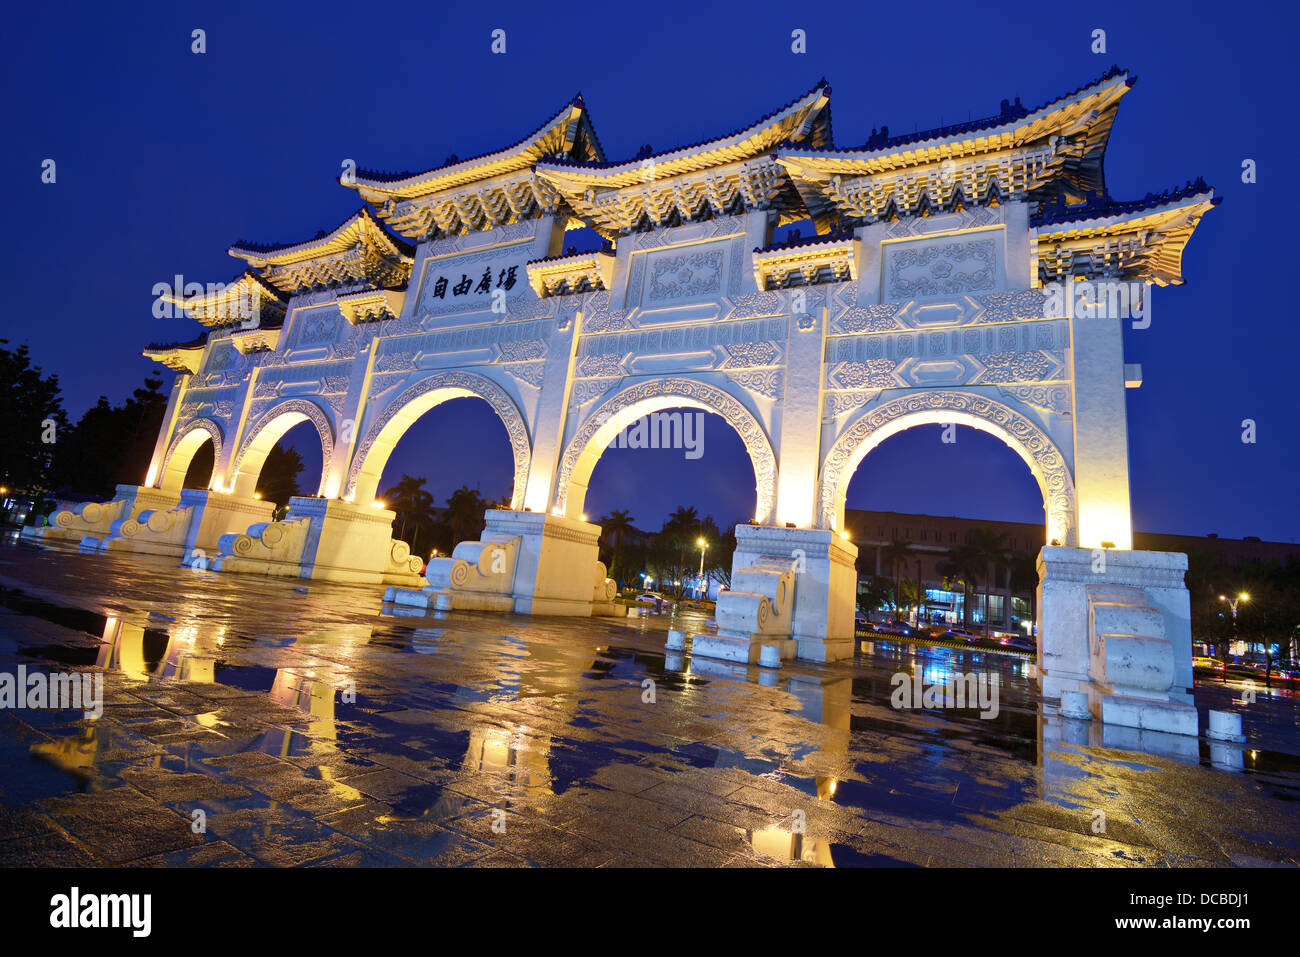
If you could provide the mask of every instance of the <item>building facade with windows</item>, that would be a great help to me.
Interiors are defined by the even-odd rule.
[[[1002,547],[1013,560],[996,569],[988,593],[988,619],[991,630],[1029,631],[1033,610],[1031,599],[1037,576],[1020,577],[1015,574],[1014,559],[1032,564],[1045,539],[1045,525],[885,511],[846,509],[846,528],[858,550],[859,595],[866,594],[871,576],[894,580],[896,575],[913,585],[919,580],[924,593],[920,612],[923,622],[957,624],[964,622],[962,585],[952,574],[950,550],[969,543],[973,534],[983,529],[1001,536]],[[1227,566],[1247,561],[1275,561],[1300,560],[1300,543],[1265,541],[1254,535],[1239,539],[1224,538],[1212,533],[1203,537],[1134,531],[1135,547],[1142,550],[1208,554]],[[906,571],[892,567],[888,551],[894,540],[906,541],[911,549]],[[972,590],[971,622],[982,626],[985,618],[983,577]],[[871,617],[886,617],[885,608]]]

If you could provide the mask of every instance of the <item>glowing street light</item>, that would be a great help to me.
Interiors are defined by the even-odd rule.
[[[700,597],[703,597],[703,567],[705,555],[708,545],[706,540],[702,537],[697,539],[697,545],[700,549],[700,563],[699,567],[698,580],[701,586],[700,591]]]
[[[1223,595],[1219,596],[1220,600],[1228,603],[1231,609],[1233,625],[1233,639],[1235,644],[1237,637],[1237,622],[1238,606],[1241,601],[1249,601],[1250,596],[1246,592],[1241,592],[1235,597],[1230,599]]]
[[[1220,601],[1225,601],[1229,603],[1233,617],[1235,629],[1235,624],[1238,610],[1238,606],[1241,601],[1249,601],[1250,597],[1248,593],[1242,592],[1237,596],[1230,599],[1223,595],[1219,595]]]

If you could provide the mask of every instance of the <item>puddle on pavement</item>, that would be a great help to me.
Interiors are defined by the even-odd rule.
[[[856,665],[807,674],[795,667],[765,674],[755,668],[694,672],[692,659],[616,643],[580,648],[443,626],[391,617],[309,633],[301,639],[275,632],[225,633],[216,647],[195,643],[194,628],[161,615],[116,617],[54,604],[0,589],[0,604],[16,612],[102,639],[113,632],[116,659],[99,647],[18,642],[17,653],[68,668],[112,665],[151,688],[177,687],[182,677],[272,699],[285,670],[246,661],[247,655],[283,652],[329,654],[337,643],[453,663],[485,676],[460,683],[425,676],[411,657],[411,680],[398,688],[375,688],[362,679],[353,699],[328,702],[295,685],[303,726],[243,730],[222,705],[175,717],[180,737],[195,728],[222,738],[166,743],[160,748],[176,766],[220,777],[224,767],[203,762],[247,753],[294,760],[314,779],[332,787],[330,764],[300,760],[338,756],[357,760],[348,773],[376,780],[367,796],[392,808],[373,819],[376,826],[455,818],[474,802],[457,792],[365,762],[370,756],[478,778],[507,795],[537,792],[558,795],[591,782],[604,767],[632,764],[674,772],[726,767],[788,785],[811,798],[845,810],[914,817],[922,804],[926,820],[960,822],[973,811],[998,812],[1042,796],[1035,781],[1040,735],[1029,667],[1016,656],[875,642],[872,655],[856,654]],[[623,683],[633,695],[646,677],[655,680],[658,694],[708,693],[720,706],[702,713],[710,720],[726,721],[736,708],[753,709],[752,690],[772,686],[771,712],[849,736],[841,748],[849,755],[869,736],[913,747],[907,771],[867,760],[850,762],[847,779],[792,773],[791,767],[817,755],[819,746],[787,736],[785,754],[765,744],[750,751],[698,741],[666,746],[624,735],[601,705]],[[128,727],[114,737],[93,726],[70,731],[50,742],[29,742],[0,722],[0,755],[20,749],[33,757],[31,773],[4,787],[4,804],[26,803],[53,794],[118,785],[115,773],[130,761],[103,762],[101,755],[142,751],[141,737]],[[890,717],[891,674],[920,667],[926,684],[944,681],[948,673],[979,668],[995,669],[1013,694],[995,719],[986,721],[973,710]],[[775,828],[745,832],[754,851],[782,860],[849,866],[905,866],[903,861]],[[1300,796],[1300,756],[1256,748],[1246,753],[1240,771],[1256,775],[1269,792],[1291,802]],[[557,703],[558,716],[579,735],[527,730],[527,714],[512,715],[513,727],[494,726],[479,715],[483,709],[538,699]],[[954,757],[978,751],[999,754],[1025,773],[994,788],[954,764]],[[1211,747],[1201,741],[1200,763],[1211,764]]]

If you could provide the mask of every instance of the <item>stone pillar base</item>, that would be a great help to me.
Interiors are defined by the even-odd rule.
[[[1039,666],[1042,695],[1057,699],[1067,692],[1086,694],[1090,714],[1105,724],[1170,734],[1197,735],[1197,718],[1190,691],[1193,684],[1191,661],[1190,603],[1184,580],[1188,560],[1184,554],[1122,550],[1091,550],[1051,546],[1043,548],[1038,558]]]
[[[242,534],[228,533],[220,538],[214,570],[365,584],[423,585],[424,581],[419,572],[424,562],[410,555],[409,546],[390,537],[395,512],[370,506],[360,506],[339,500],[292,497],[283,521],[254,523]]]
[[[857,547],[828,530],[742,525],[736,527],[737,547],[733,559],[732,588],[720,594],[717,607],[718,635],[696,635],[692,653],[732,661],[774,666],[789,658],[826,662],[850,658],[853,653]]]
[[[626,610],[614,603],[616,584],[606,577],[606,567],[597,560],[600,527],[582,521],[540,513],[489,508],[485,515],[485,529],[479,541],[457,543],[451,557],[431,560],[428,570],[428,586],[419,590],[389,588],[383,600],[399,605],[434,610],[481,610],[527,614],[590,617],[594,615],[622,616]]]
[[[515,612],[524,614],[591,617],[597,574],[603,579],[603,567],[598,559],[599,526],[576,519],[537,512],[490,509],[485,513],[485,535],[518,537],[519,543],[511,593]]]
[[[141,486],[119,485],[115,490],[113,499],[104,503],[94,502],[84,503],[71,510],[62,510],[54,514],[51,525],[36,530],[34,534],[42,538],[67,540],[80,543],[85,538],[102,539],[111,533],[114,523],[134,519],[144,510],[167,510],[177,506],[181,493]],[[86,544],[93,547],[95,543]]]
[[[177,501],[171,508],[151,507],[138,511],[134,517],[113,522],[108,534],[102,538],[86,537],[81,545],[103,551],[144,553],[175,557],[185,564],[205,567],[218,555],[221,536],[245,530],[251,524],[268,521],[274,510],[274,503],[206,490],[182,490]]]

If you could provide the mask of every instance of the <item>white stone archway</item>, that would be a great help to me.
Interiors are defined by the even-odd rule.
[[[353,456],[345,499],[363,504],[374,500],[385,464],[400,438],[424,413],[450,399],[466,397],[480,398],[488,402],[505,426],[511,443],[514,465],[514,484],[511,508],[521,508],[531,460],[531,441],[527,424],[519,408],[503,388],[484,375],[458,370],[435,373],[420,380],[393,399],[369,428]]]
[[[1050,438],[1029,419],[1008,406],[978,394],[958,391],[936,390],[900,396],[867,411],[851,423],[834,442],[822,466],[819,494],[819,516],[821,527],[838,530],[844,527],[845,500],[848,485],[858,465],[872,449],[889,437],[916,426],[928,424],[962,424],[999,437],[1025,461],[1043,493],[1048,541],[1070,546],[1076,543],[1076,496],[1068,462]]]
[[[777,461],[771,441],[759,420],[736,398],[721,388],[698,380],[673,377],[641,382],[619,392],[596,408],[578,430],[567,446],[558,468],[554,510],[571,517],[581,516],[589,480],[597,462],[611,441],[625,428],[641,417],[666,408],[685,407],[714,413],[722,417],[736,432],[744,443],[754,469],[756,488],[755,521],[768,522],[775,513]]]
[[[328,416],[317,404],[304,399],[290,399],[268,409],[248,431],[231,466],[233,493],[238,496],[252,497],[265,459],[276,444],[290,429],[305,421],[310,421],[318,434],[322,450],[322,472],[316,494],[323,496],[334,448],[334,434]]]
[[[163,490],[177,492],[181,490],[189,467],[195,454],[205,441],[211,440],[214,448],[214,474],[220,460],[223,444],[223,434],[220,426],[210,419],[200,418],[191,421],[177,428],[175,435],[164,457],[156,487]]]

